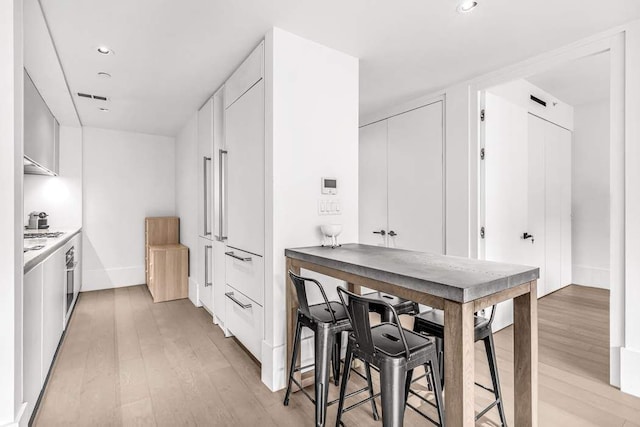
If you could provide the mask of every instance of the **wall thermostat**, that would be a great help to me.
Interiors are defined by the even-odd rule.
[[[337,193],[337,179],[335,178],[322,178],[321,181],[321,193],[324,195],[336,195]]]

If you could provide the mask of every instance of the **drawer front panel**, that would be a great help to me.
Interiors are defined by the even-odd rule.
[[[226,283],[238,290],[259,304],[264,306],[264,259],[260,256],[228,247],[225,253]]]
[[[264,322],[263,307],[233,287],[227,285],[225,288],[225,304],[226,308],[225,319],[226,317],[225,325],[230,332],[261,362],[261,345],[263,338],[263,326]]]

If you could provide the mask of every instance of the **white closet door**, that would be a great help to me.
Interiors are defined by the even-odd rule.
[[[360,243],[373,245],[386,246],[387,242],[386,232],[387,228],[387,120],[383,120],[360,128],[359,145],[359,239]]]
[[[398,248],[435,253],[444,253],[443,188],[443,155],[442,102],[437,102],[388,119],[388,202],[389,246]]]
[[[264,255],[264,174],[265,166],[264,151],[264,81],[260,81],[243,95],[225,111],[226,148],[228,152],[227,157],[227,214],[228,245],[235,248],[258,255]]]
[[[528,115],[526,110],[490,93],[486,93],[485,102],[486,119],[484,124],[486,157],[484,161],[484,224],[486,231],[484,242],[486,260],[526,265],[531,243],[523,240],[521,236],[528,229],[528,160],[527,127]],[[499,304],[493,328],[497,330],[513,322],[512,300]]]
[[[529,240],[529,246],[524,248],[526,257],[523,261],[526,265],[540,267],[540,277],[538,281],[538,295],[541,296],[547,293],[545,286],[545,255],[546,233],[545,220],[546,222],[545,207],[545,141],[546,129],[548,125],[544,120],[530,114],[528,114],[528,186],[527,227],[525,231],[534,236],[533,241]]]
[[[545,180],[546,184],[545,209],[546,234],[545,271],[546,278],[545,289],[545,294],[557,290],[571,282],[571,132],[549,122],[544,122],[545,132]]]

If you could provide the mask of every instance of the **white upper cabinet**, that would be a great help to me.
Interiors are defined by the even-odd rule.
[[[383,246],[387,246],[387,124],[388,120],[384,120],[360,128],[359,153],[359,210],[360,214],[359,229],[359,243]]]
[[[264,42],[262,42],[245,60],[233,74],[225,83],[224,90],[224,105],[226,109],[235,102],[248,90],[260,80],[264,77]]]
[[[213,195],[213,139],[213,99],[210,99],[198,112],[198,220],[198,232],[199,236],[212,239],[213,219],[212,205]]]
[[[264,255],[265,229],[264,209],[265,203],[264,185],[265,162],[265,127],[264,82],[261,81],[244,94],[225,111],[225,126],[227,159],[225,170],[227,181],[227,216],[228,246],[258,255]]]

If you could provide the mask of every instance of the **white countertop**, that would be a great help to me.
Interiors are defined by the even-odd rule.
[[[45,233],[61,232],[65,233],[56,238],[44,238],[24,239],[24,248],[31,247],[38,245],[44,245],[43,249],[24,252],[23,257],[24,273],[26,273],[34,267],[43,261],[66,243],[74,236],[81,231],[81,227],[76,228],[62,229],[26,230],[23,232],[26,234],[47,232]]]

